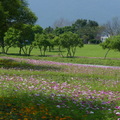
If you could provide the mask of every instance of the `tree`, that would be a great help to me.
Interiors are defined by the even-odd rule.
[[[59,47],[58,48],[58,55],[62,55],[60,56],[64,57],[62,53],[61,47],[62,48],[60,36],[55,36],[53,40],[54,47],[55,46]]]
[[[67,19],[61,18],[57,20],[56,20],[53,25],[53,28],[58,28],[56,27],[60,28],[65,26],[69,26],[72,25],[72,22],[68,21]]]
[[[10,27],[16,27],[18,30],[19,28],[22,24],[34,24],[36,22],[37,18],[33,12],[28,8],[28,5],[26,1],[24,0],[14,0],[14,2],[11,0],[0,0],[0,13],[2,13],[2,15],[0,15],[2,20],[0,20],[0,44],[2,48],[2,52],[4,53],[5,52],[4,47],[5,47],[4,43],[4,39],[5,33],[9,28]]]
[[[43,33],[43,28],[39,25],[33,25],[32,29],[35,35],[36,34],[38,33],[41,34]]]
[[[74,32],[74,30],[73,26],[65,26],[64,28],[63,26],[63,31],[66,32]]]
[[[13,31],[15,29],[17,31],[21,31],[19,33],[19,37],[20,38],[16,39],[15,44],[13,47],[19,47],[19,53],[21,56],[22,50],[25,55],[30,55],[31,52],[33,48],[32,45],[32,43],[34,39],[34,34],[32,30],[32,26],[27,24],[22,24],[19,29],[13,28]],[[8,33],[12,35],[10,36],[14,36],[12,38],[14,42],[14,40],[15,36],[14,31],[9,32],[8,30],[6,33],[8,32]],[[5,40],[4,43],[6,42]]]
[[[88,43],[90,40],[94,40],[96,38],[97,35],[99,30],[99,27],[90,27],[90,26],[87,26],[80,29],[76,32],[80,36],[80,38],[83,38],[84,39],[84,43]],[[86,36],[86,37],[85,36]],[[84,38],[85,38],[85,39]]]
[[[50,53],[53,48],[54,50],[54,39],[55,35],[51,33],[47,34],[46,33],[47,39],[49,42],[48,47],[49,45],[49,51]]]
[[[103,25],[104,29],[104,31],[102,31],[106,34],[109,34],[111,36],[119,35],[120,33],[120,19],[117,17],[113,18],[110,22],[109,20],[107,23]]]
[[[21,31],[14,28],[10,27],[6,33],[5,32],[4,43],[6,49],[5,50],[6,55],[10,47],[15,47],[17,42],[20,38]]]
[[[74,30],[72,26],[65,26],[63,27],[59,27],[61,28],[57,27],[54,31],[54,34],[59,36],[59,35],[64,33],[67,32],[73,32]]]
[[[45,57],[45,53],[47,49],[47,48],[49,45],[50,44],[47,38],[46,34],[35,34],[35,38],[34,45],[38,47],[42,56],[43,54]]]
[[[74,32],[75,32],[84,27],[87,25],[87,20],[83,19],[78,19],[78,21],[77,19],[73,25],[72,23],[73,29],[74,27]]]
[[[87,26],[92,27],[96,27],[100,25],[95,21],[91,20],[90,20],[88,20],[87,25]]]
[[[83,44],[82,39],[80,39],[78,35],[74,33],[70,32],[65,32],[67,33],[64,33],[59,36],[60,38],[60,43],[62,47],[67,49],[67,57],[74,57],[76,51],[76,47],[79,46],[79,47],[83,47]]]
[[[74,33],[78,34],[80,38],[85,38],[84,41],[84,43],[88,43],[89,40],[95,39],[95,37],[96,37],[99,30],[99,26],[97,22],[95,21],[83,19],[78,19],[78,21],[77,19],[73,25],[72,23],[73,31]]]
[[[50,27],[48,27],[44,29],[44,33],[47,34],[53,33],[54,29],[53,28],[49,26]]]
[[[116,36],[110,36],[112,37],[105,39],[107,40],[99,45],[101,45],[103,49],[108,49],[108,51],[106,53],[104,58],[106,58],[106,57],[108,53],[111,49],[116,50],[120,52],[120,35]]]
[[[62,27],[60,28],[57,27],[54,31],[54,34],[58,36],[59,36],[59,35],[64,33],[64,31]]]
[[[31,51],[32,51],[34,46],[33,46],[32,42],[33,44],[34,38],[34,34],[35,34],[33,30],[33,26],[31,25],[25,24],[24,23],[20,29],[21,31],[20,39],[17,41],[17,47],[19,47],[20,48],[19,53],[20,55],[21,53],[21,49],[25,55],[30,55]]]
[[[19,30],[15,28],[9,28],[7,32],[6,31],[4,39],[5,49],[6,54],[8,50],[10,47],[19,47],[19,54],[21,55],[22,50],[25,55],[30,55],[30,54],[32,51],[34,47],[33,43],[35,34],[38,33],[42,33],[42,29],[43,30],[39,25],[34,25],[34,26],[26,24],[22,24],[20,28],[19,29]]]

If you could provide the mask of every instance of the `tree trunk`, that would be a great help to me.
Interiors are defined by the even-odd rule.
[[[23,47],[25,48],[24,52],[27,56],[28,50],[27,46]]]
[[[105,60],[107,55],[108,54],[110,50],[109,48],[104,57]]]
[[[67,56],[67,57],[71,57],[71,52],[69,47],[67,50],[68,51]]]
[[[11,46],[7,47],[6,48],[5,53],[7,54],[9,49]]]
[[[18,47],[20,48],[19,51],[19,55],[21,55],[21,53],[22,47]]]
[[[33,46],[30,46],[28,53],[29,57],[33,49]]]
[[[43,51],[44,49],[44,55],[45,57],[45,53],[47,49],[47,46],[44,46]]]
[[[49,52],[51,52],[51,46],[49,46]]]
[[[73,58],[74,56],[76,51],[76,47],[73,47],[72,50]]]
[[[65,56],[63,55],[61,50],[61,46],[59,46],[58,51],[59,49],[59,54],[57,55],[61,55],[63,57]]]
[[[24,55],[28,55],[27,54],[24,49],[23,47],[21,48],[24,54]]]
[[[39,46],[40,53],[42,56],[42,47]]]
[[[2,48],[2,53],[5,54],[5,49],[3,45]]]

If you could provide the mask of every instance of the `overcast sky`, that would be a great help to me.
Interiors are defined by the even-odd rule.
[[[115,17],[120,17],[120,0],[27,0],[29,4],[29,8],[35,13],[38,18],[37,24],[38,24],[44,28],[49,26],[53,26],[54,22],[59,19],[63,18],[69,21],[74,21],[78,19],[88,19],[97,21],[100,24],[102,24]]]

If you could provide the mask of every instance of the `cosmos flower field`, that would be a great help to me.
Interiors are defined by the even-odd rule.
[[[1,57],[0,60],[0,120],[120,120],[120,67],[113,67],[86,65],[68,63],[64,63],[49,61],[44,61],[32,59],[17,58],[7,57]]]

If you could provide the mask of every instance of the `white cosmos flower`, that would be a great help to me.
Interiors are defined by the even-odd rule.
[[[90,111],[90,114],[94,114],[94,112],[92,111]]]
[[[55,107],[60,108],[60,105],[58,105]]]

